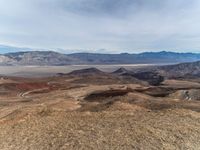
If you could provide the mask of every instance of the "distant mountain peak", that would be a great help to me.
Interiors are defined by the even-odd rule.
[[[31,65],[41,65],[45,66],[64,65],[95,65],[99,64],[100,65],[114,64],[165,64],[189,62],[199,61],[200,59],[200,54],[190,53],[177,53],[164,51],[158,52],[146,52],[138,54],[131,54],[127,53],[117,54],[109,54],[87,53],[82,53],[64,54],[53,51],[36,51],[38,50],[32,51],[21,49],[24,51],[19,52],[15,52],[4,54],[5,55],[2,54],[0,58],[0,65],[24,65],[22,66]],[[1,49],[3,47],[0,47],[0,51]]]
[[[122,74],[130,72],[130,71],[122,67],[113,72],[113,74]]]
[[[98,74],[103,74],[105,73],[96,68],[92,67],[93,68],[90,68],[78,70],[73,71],[68,74],[69,75],[85,75]]]

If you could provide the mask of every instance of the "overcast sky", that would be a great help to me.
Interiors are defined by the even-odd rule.
[[[167,50],[184,52],[188,51],[193,52],[200,52],[200,0],[0,0],[0,44],[23,47],[50,49],[58,49],[58,48],[70,50],[71,49],[82,50],[117,53],[122,52],[129,52],[154,51]]]

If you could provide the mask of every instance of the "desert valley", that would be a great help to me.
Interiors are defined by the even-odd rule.
[[[200,16],[200,0],[0,0],[0,150],[200,150]]]
[[[199,149],[200,145],[200,75],[199,62],[174,65],[128,68],[121,67],[111,72],[106,72],[96,68],[87,68],[78,70],[74,70],[68,73],[58,73],[47,77],[29,77],[9,76],[1,75],[0,81],[0,149],[45,149],[145,149]]]

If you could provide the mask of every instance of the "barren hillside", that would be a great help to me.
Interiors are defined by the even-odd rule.
[[[27,149],[102,149],[192,149],[197,150],[200,146],[200,104],[198,92],[200,88],[200,80],[195,79],[195,81],[190,80],[186,81],[178,80],[166,80],[159,85],[153,86],[146,81],[135,79],[134,77],[128,78],[124,78],[121,73],[117,74],[108,74],[93,68],[71,72],[70,74],[64,74],[46,78],[27,78],[1,77],[0,84],[0,149],[6,150]],[[124,72],[126,70],[120,69]],[[182,92],[183,90],[189,92]]]

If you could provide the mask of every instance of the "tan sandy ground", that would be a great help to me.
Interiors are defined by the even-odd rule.
[[[33,150],[38,150],[73,149],[145,149],[164,149],[168,150],[179,149],[184,149],[196,150],[200,149],[200,114],[189,110],[180,109],[174,110],[167,110],[156,112],[150,112],[142,110],[134,111],[117,111],[96,113],[86,112],[75,112],[71,113],[59,112],[48,110],[43,110],[33,115],[29,115],[22,119],[15,122],[11,122],[0,125],[0,149],[5,150]]]
[[[54,88],[50,87],[49,91],[42,91],[43,87],[32,89],[35,85],[28,90],[16,90],[14,94],[4,94],[0,95],[0,150],[47,150],[90,149],[115,149],[158,150],[162,149],[171,150],[175,149],[186,150],[196,150],[200,149],[200,102],[196,101],[183,101],[170,96],[162,97],[152,96],[144,92],[150,88],[136,84],[116,84],[102,85],[86,84],[71,84],[71,80],[61,79],[49,82],[48,79],[44,79],[48,83],[52,83],[47,86],[61,86]],[[188,82],[176,81],[166,81],[162,87],[172,87],[176,89],[188,86]],[[132,89],[126,95],[107,96],[105,92],[119,92],[114,94],[119,94],[127,90]],[[150,92],[164,92],[158,87],[151,87]],[[6,85],[1,88],[13,91],[12,87]],[[195,83],[190,82],[190,86],[200,87]],[[94,99],[84,99],[93,94]],[[26,86],[30,88],[30,85],[27,84]]]

